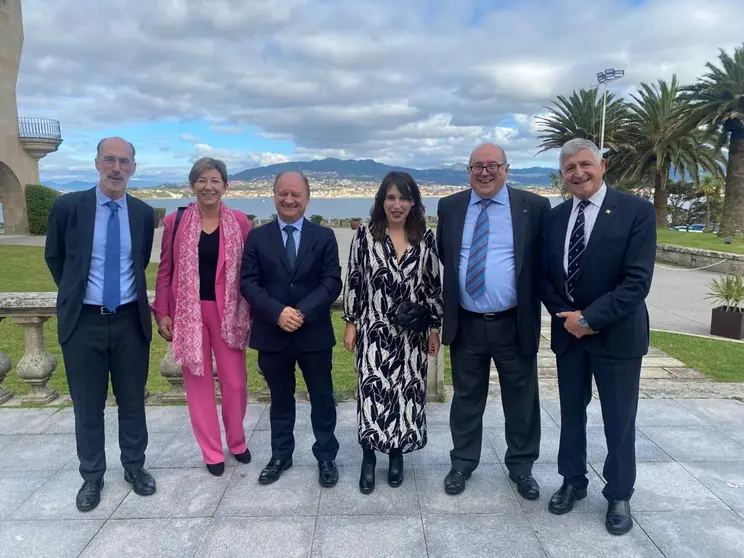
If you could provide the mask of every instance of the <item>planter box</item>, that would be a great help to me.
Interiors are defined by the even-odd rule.
[[[710,334],[735,339],[744,339],[744,312],[737,309],[729,310],[724,306],[713,308],[711,319],[711,327]]]

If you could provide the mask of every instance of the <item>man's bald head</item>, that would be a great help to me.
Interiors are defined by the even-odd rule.
[[[475,156],[482,157],[496,157],[499,159],[498,163],[507,164],[507,159],[506,154],[503,148],[497,144],[489,143],[484,143],[475,148],[469,157],[469,163],[472,164]]]
[[[468,167],[469,184],[476,194],[483,199],[493,198],[502,188],[506,180],[508,172],[508,163],[504,149],[498,145],[491,143],[484,143],[476,148],[471,154]]]

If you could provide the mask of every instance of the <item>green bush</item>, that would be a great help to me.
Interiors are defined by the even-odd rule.
[[[29,233],[33,235],[46,235],[48,230],[49,215],[55,200],[60,194],[58,191],[41,185],[30,184],[26,186],[25,192],[29,229]]]
[[[310,216],[310,221],[321,225],[325,222],[325,218],[321,215],[315,214]]]
[[[155,228],[159,228],[161,226],[162,222],[166,215],[166,211],[165,208],[156,207],[155,209],[154,207],[155,219]]]

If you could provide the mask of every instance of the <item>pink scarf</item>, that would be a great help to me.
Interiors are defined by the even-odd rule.
[[[195,375],[200,376],[204,374],[204,359],[202,341],[202,320],[201,311],[198,246],[202,229],[200,211],[196,203],[190,203],[183,214],[180,225],[182,229],[179,258],[175,264],[178,274],[178,290],[176,294],[172,351],[175,362],[186,367]],[[221,238],[224,242],[226,284],[224,306],[221,328],[221,336],[228,346],[235,349],[246,349],[250,327],[250,315],[249,306],[240,293],[239,278],[244,245],[240,224],[231,211],[221,202],[220,211]]]

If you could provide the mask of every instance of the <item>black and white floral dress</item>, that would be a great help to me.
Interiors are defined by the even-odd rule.
[[[400,449],[405,453],[425,447],[427,440],[425,408],[428,361],[427,353],[428,333],[417,333],[395,325],[390,321],[400,303],[409,300],[424,305],[431,314],[430,328],[440,328],[442,309],[440,269],[434,233],[428,228],[420,244],[409,247],[398,262],[391,238],[386,235],[384,242],[375,242],[367,226],[360,225],[351,244],[347,278],[344,288],[344,319],[357,325],[356,360],[358,377],[357,398],[357,415],[361,447],[388,453],[390,449]]]

